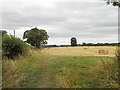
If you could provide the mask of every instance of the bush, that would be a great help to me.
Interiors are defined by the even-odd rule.
[[[13,59],[14,57],[20,55],[18,54],[23,54],[27,53],[28,45],[23,42],[23,41],[18,38],[11,36],[13,35],[8,36],[10,35],[5,35],[4,37],[3,35],[2,42],[3,56],[7,56],[9,60],[10,59]]]

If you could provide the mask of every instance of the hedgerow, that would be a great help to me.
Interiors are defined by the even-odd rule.
[[[4,35],[2,38],[2,49],[3,53],[2,54],[3,56],[7,56],[9,60],[10,59],[14,59],[14,57],[19,55],[20,54],[24,54],[25,55],[26,54],[28,50],[26,49],[28,49],[28,45],[23,41],[18,38],[15,37],[11,35],[10,36],[8,35]]]

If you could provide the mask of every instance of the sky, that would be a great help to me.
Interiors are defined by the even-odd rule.
[[[49,36],[48,42],[49,46],[51,44],[62,45],[64,44],[69,46],[71,37],[76,37],[77,39],[77,43],[80,44],[84,42],[89,43],[93,43],[118,42],[118,8],[110,5],[106,5],[105,1],[97,0],[84,0],[84,3],[83,0],[3,0],[1,4],[2,4],[2,9],[0,9],[1,20],[2,26],[0,29],[5,30],[9,33],[7,34],[12,34],[13,36],[13,30],[16,30],[16,37],[18,37],[22,39],[23,35],[23,34],[26,30],[30,30],[31,28],[38,27],[39,29],[43,29],[46,30]]]

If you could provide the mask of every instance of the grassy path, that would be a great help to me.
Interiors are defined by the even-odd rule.
[[[100,72],[99,71],[99,67],[97,66],[101,66],[100,58],[98,57],[89,57],[71,56],[52,56],[46,55],[42,53],[38,50],[34,51],[29,55],[25,57],[21,57],[20,60],[10,61],[7,64],[12,66],[13,62],[14,64],[19,71],[20,72],[16,73],[21,75],[21,79],[19,75],[17,82],[14,78],[13,81],[15,80],[16,83],[10,83],[10,81],[8,86],[6,85],[5,87],[10,87],[29,88],[92,88],[107,87],[103,81],[101,80],[101,76],[99,75],[105,75]],[[104,78],[103,79],[104,81]],[[19,79],[21,80],[18,80]]]
[[[42,68],[43,72],[41,72],[41,79],[42,79],[39,83],[39,84],[38,88],[42,88],[47,87],[45,88],[50,88],[55,85],[53,85],[54,83],[52,82],[51,75],[52,71],[53,73],[52,69],[49,64],[48,60],[45,56],[42,58],[46,58],[46,59],[42,61]]]
[[[48,88],[52,86],[52,82],[50,81],[53,81],[49,79],[51,79],[50,73],[52,72],[50,67],[49,64],[47,57],[43,55],[41,56],[42,55],[37,55],[38,53],[36,54],[31,56],[32,58],[30,59],[29,57],[29,61],[23,64],[24,63],[21,63],[20,68],[22,68],[21,71],[21,73],[24,73],[24,76],[23,81],[22,79],[20,83],[18,83],[17,87],[30,88],[44,88],[44,87]]]

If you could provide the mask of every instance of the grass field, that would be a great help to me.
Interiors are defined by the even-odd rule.
[[[109,88],[113,87],[114,88],[118,87],[117,80],[116,82],[117,76],[117,65],[114,61],[115,57],[113,57],[116,49],[116,47],[58,47],[56,48],[47,48],[40,50],[30,50],[28,55],[24,56],[20,56],[15,60],[7,60],[7,59],[3,61],[3,87],[11,87],[16,88],[14,87],[25,88]],[[109,50],[107,51],[110,53],[103,55],[105,54],[100,54],[97,52],[101,49]],[[84,51],[84,48],[88,48],[86,49]]]
[[[54,55],[67,56],[115,56],[116,51],[117,47],[113,46],[81,46],[77,47],[61,47],[47,48],[41,51],[43,52],[50,55]],[[103,53],[99,54],[99,50],[104,50],[109,52],[105,54]]]

